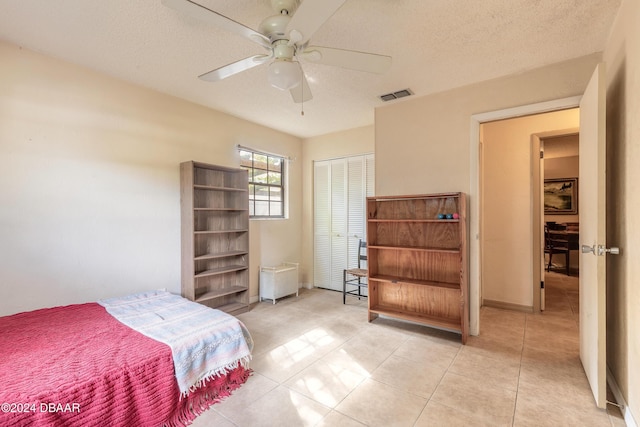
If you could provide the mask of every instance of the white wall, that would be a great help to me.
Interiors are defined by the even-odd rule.
[[[302,155],[301,139],[159,93],[131,85],[98,73],[8,44],[0,42],[0,225],[0,315],[44,307],[82,302],[154,288],[164,288],[180,293],[180,233],[179,162],[191,160],[238,167],[236,145],[241,144],[296,158]],[[258,265],[286,260],[300,261],[302,221],[301,186],[302,162],[292,162],[290,171],[291,219],[278,221],[251,221],[251,296],[257,296]]]
[[[481,167],[482,175],[482,214],[483,221],[482,236],[482,300],[509,304],[530,310],[533,306],[533,225],[532,164],[532,135],[579,127],[579,110],[573,109],[482,124],[483,163]]]
[[[607,246],[620,246],[622,255],[607,258],[607,364],[628,406],[624,409],[626,416],[635,420],[635,425],[640,425],[640,334],[638,330],[640,323],[640,262],[640,223],[639,219],[640,205],[640,105],[640,24],[640,3],[636,0],[623,0],[604,53],[607,69]]]
[[[478,163],[471,164],[472,147],[469,140],[477,141],[476,135],[470,134],[475,115],[579,95],[584,90],[593,70],[600,59],[600,55],[595,54],[515,75],[509,76],[423,97],[410,98],[376,109],[376,195],[418,194],[461,191],[470,194],[472,181],[478,183],[478,176],[471,177],[471,170],[477,170]],[[470,258],[470,298],[475,302],[480,300],[479,280],[475,271],[478,267],[479,254],[473,254],[475,258]],[[478,203],[477,194],[471,194],[467,203],[473,208]],[[475,330],[474,321],[477,317],[477,310],[472,306],[471,331]],[[469,234],[470,246],[477,244],[478,236]],[[522,243],[528,247],[533,247],[530,234],[525,236],[528,241]],[[468,219],[469,224],[480,219],[470,215]]]
[[[376,109],[376,192],[380,195],[416,194],[438,192],[461,191],[468,193],[470,188],[470,119],[472,115],[573,96],[581,94],[601,56],[596,54],[522,73],[480,83],[432,95],[404,99]]]

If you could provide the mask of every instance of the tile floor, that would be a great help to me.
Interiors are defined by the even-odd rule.
[[[596,408],[579,359],[577,278],[550,272],[547,279],[547,312],[535,315],[483,307],[481,311],[481,335],[469,338],[466,346],[461,345],[458,335],[389,319],[380,318],[371,323],[367,322],[366,302],[351,298],[343,306],[341,293],[317,289],[302,290],[299,297],[284,298],[274,305],[269,302],[257,303],[250,312],[239,315],[251,332],[255,342],[252,365],[254,373],[247,383],[224,401],[214,406],[195,421],[193,426],[415,426],[625,426],[620,413],[612,404],[606,411]]]

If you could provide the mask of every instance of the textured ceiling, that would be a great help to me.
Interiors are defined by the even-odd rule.
[[[259,46],[243,38],[208,25],[163,6],[158,0],[0,0],[0,39],[90,68],[127,81],[200,104],[301,137],[308,137],[373,124],[375,107],[382,105],[379,95],[408,87],[419,96],[526,70],[603,50],[620,0],[404,0],[348,0],[312,37],[310,44],[385,54],[393,57],[392,69],[382,76],[317,64],[303,63],[314,98],[305,104],[303,117],[300,104],[294,104],[289,93],[270,87],[266,79],[266,64],[214,84],[197,79],[198,75],[243,58],[264,52]],[[274,14],[267,0],[197,0],[203,5],[254,29],[267,16]]]

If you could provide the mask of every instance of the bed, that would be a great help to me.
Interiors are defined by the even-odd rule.
[[[209,308],[164,291],[152,291],[97,302],[50,308],[0,317],[0,426],[173,426],[188,425],[201,413],[242,385],[251,373],[249,366],[253,344],[247,328],[236,317]]]

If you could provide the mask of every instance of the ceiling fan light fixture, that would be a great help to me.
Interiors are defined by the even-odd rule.
[[[298,86],[301,81],[301,69],[297,63],[286,59],[277,59],[269,65],[268,74],[268,80],[271,85],[282,90],[289,90]]]

